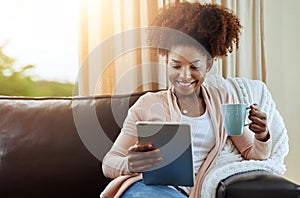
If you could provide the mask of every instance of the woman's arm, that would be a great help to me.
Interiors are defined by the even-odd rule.
[[[251,120],[251,124],[247,127],[244,128],[244,131],[242,136],[231,136],[231,138],[234,143],[245,159],[250,159],[263,160],[269,158],[269,157],[271,153],[272,142],[270,136],[267,125],[267,116],[264,112],[260,111],[256,104],[250,106],[251,109],[249,113],[249,119]]]
[[[230,136],[231,139],[237,148],[245,159],[264,160],[269,158],[270,157],[272,145],[271,138],[268,140],[264,142],[259,140],[254,137],[253,132],[252,132],[247,128],[246,130],[245,128],[243,135],[241,136]]]
[[[111,178],[115,178],[121,175],[131,174],[130,170],[129,172],[128,163],[128,149],[136,143],[138,137],[127,134],[126,133],[121,131],[121,132],[110,150],[106,155],[103,160],[102,165],[102,169],[105,176]]]
[[[156,120],[165,121],[165,111],[162,111],[161,99],[159,95],[147,94],[138,99],[138,101],[129,109],[128,114],[124,122],[123,127],[120,133],[109,152],[106,155],[103,160],[102,166],[103,172],[105,176],[111,178],[115,178],[121,175],[132,174],[132,173],[141,172],[150,168],[157,164],[162,159],[159,155],[159,149],[150,146],[153,145],[139,145],[138,142],[136,127],[136,121],[154,121]]]

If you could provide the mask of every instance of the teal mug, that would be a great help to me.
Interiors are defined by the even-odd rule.
[[[246,117],[246,113],[248,109],[251,109],[245,104],[239,103],[237,104],[222,104],[221,110],[222,112],[223,121],[226,132],[229,136],[237,136],[242,135],[244,126],[246,126],[250,124],[251,123],[245,124]]]

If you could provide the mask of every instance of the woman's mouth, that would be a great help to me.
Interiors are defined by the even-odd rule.
[[[180,87],[185,88],[191,88],[189,87],[194,86],[192,85],[198,81],[189,82],[181,81],[177,81],[177,83]]]

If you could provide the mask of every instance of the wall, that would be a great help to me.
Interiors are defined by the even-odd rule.
[[[300,184],[300,136],[300,132],[299,128],[300,120],[300,59],[299,49],[300,45],[300,21],[299,23],[300,14],[299,10],[300,4],[300,0],[265,0],[264,3],[266,47],[267,47],[267,84],[279,111],[282,115],[285,121],[286,126],[288,130],[290,150],[287,159],[286,157],[287,171],[284,176]]]

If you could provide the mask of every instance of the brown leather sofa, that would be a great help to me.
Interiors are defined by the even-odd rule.
[[[101,168],[101,159],[108,150],[118,134],[129,108],[143,93],[114,96],[60,98],[31,98],[9,97],[0,97],[0,197],[6,198],[19,197],[27,197],[31,198],[40,197],[46,198],[51,197],[82,197],[87,198],[98,197],[110,180],[103,176]],[[253,173],[244,173],[233,176],[221,182],[217,191],[217,197],[300,197],[300,191],[299,186],[281,177],[271,175],[265,172],[258,172]],[[261,188],[261,186],[268,186],[268,188]],[[96,117],[98,124],[94,123]]]

